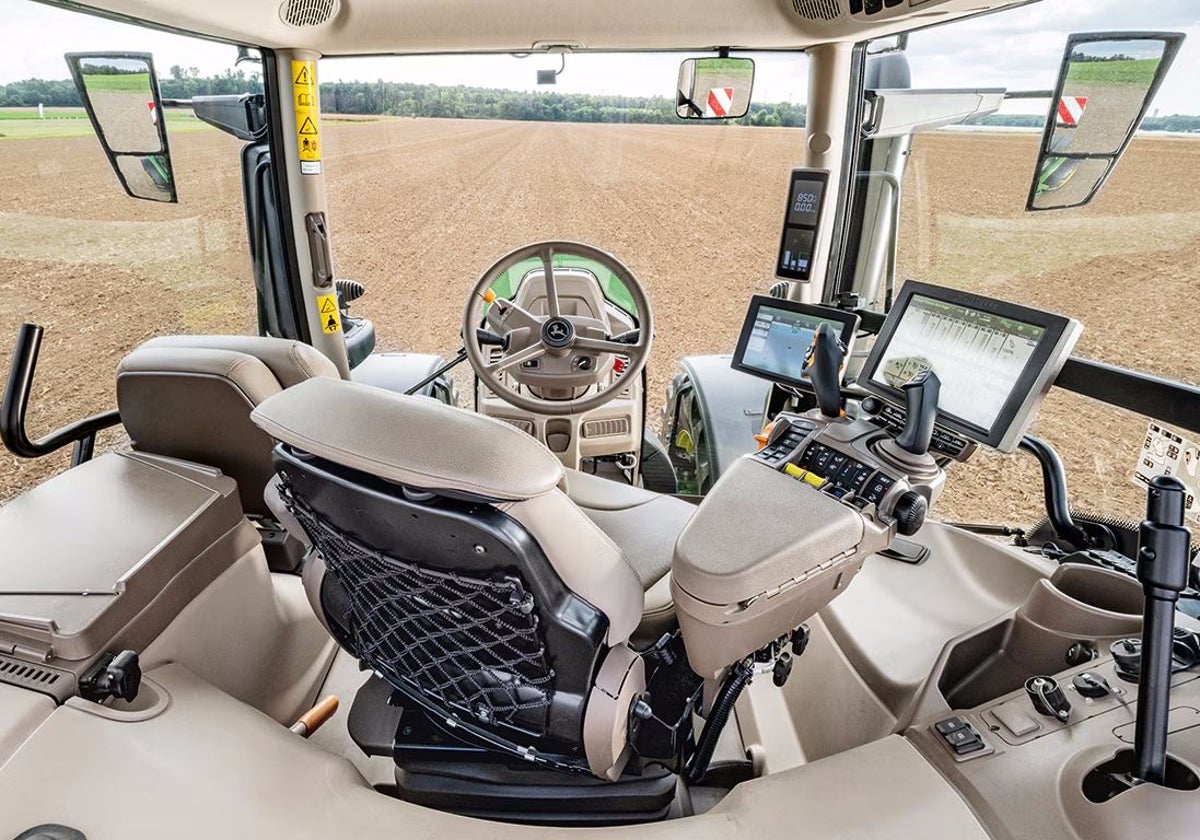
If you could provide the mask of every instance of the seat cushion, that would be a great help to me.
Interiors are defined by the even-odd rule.
[[[615,481],[573,470],[565,470],[561,486],[574,503],[615,543],[637,575],[646,593],[643,620],[635,635],[638,640],[651,641],[672,628],[674,613],[669,587],[669,573],[677,537],[697,509],[691,504],[675,497],[655,493]]]

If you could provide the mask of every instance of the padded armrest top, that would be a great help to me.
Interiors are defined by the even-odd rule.
[[[564,472],[559,460],[536,440],[508,424],[423,397],[407,396],[351,382],[323,378],[308,380],[267,399],[252,412],[251,420],[275,439],[318,457],[414,488],[435,491],[454,491],[492,500],[520,501],[545,494],[557,486]]]

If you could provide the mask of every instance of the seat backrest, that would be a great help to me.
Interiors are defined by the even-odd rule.
[[[299,527],[313,548],[304,577],[310,600],[339,643],[398,689],[443,714],[451,714],[540,750],[584,748],[590,770],[610,778],[623,765],[629,706],[644,685],[643,663],[625,644],[641,618],[644,595],[639,579],[621,552],[559,488],[563,473],[560,461],[539,442],[507,424],[426,398],[405,396],[354,383],[321,379],[308,381],[265,400],[251,419],[282,444],[275,450],[285,525]]]
[[[296,341],[252,336],[171,336],[151,339],[132,351],[118,366],[117,399],[122,420],[135,450],[188,460],[215,467],[236,481],[243,508],[247,514],[270,514],[263,497],[264,487],[273,475],[271,438],[250,421],[250,412],[264,399],[311,378],[339,378],[335,365],[314,348]]]

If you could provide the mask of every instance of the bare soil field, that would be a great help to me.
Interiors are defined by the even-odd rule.
[[[734,344],[748,296],[770,284],[788,170],[800,156],[801,131],[785,129],[691,126],[629,126],[392,119],[326,123],[324,137],[332,229],[339,275],[365,282],[369,293],[354,309],[376,321],[381,349],[451,354],[456,348],[463,295],[480,272],[507,250],[542,237],[578,239],[606,248],[627,262],[644,282],[657,309],[656,343],[650,366],[652,407],[657,407],[676,360],[686,354],[728,352]],[[171,139],[181,202],[175,207],[132,201],[122,195],[94,138],[6,142],[0,194],[0,342],[7,345],[24,319],[48,326],[30,424],[39,432],[113,404],[113,375],[120,357],[144,338],[169,332],[253,332],[253,292],[245,246],[236,140],[198,131]],[[1200,141],[1139,138],[1096,203],[1080,212],[1027,214],[1022,210],[1037,145],[1034,134],[939,133],[918,138],[905,186],[900,276],[965,287],[1079,316],[1087,327],[1079,353],[1199,382]],[[1078,503],[1137,513],[1140,493],[1128,482],[1146,420],[1067,394],[1051,394],[1035,429],[1062,449]],[[1030,459],[1018,456],[980,456],[956,471],[938,512],[944,518],[1020,522],[1038,516],[1039,476]],[[65,466],[66,456],[29,463],[0,454],[0,500]]]

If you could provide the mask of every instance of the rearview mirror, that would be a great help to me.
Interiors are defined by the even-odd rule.
[[[1042,210],[1081,206],[1093,200],[1132,139],[1175,56],[1185,35],[1161,32],[1072,34],[1068,39],[1042,138],[1039,156],[1025,209]]]
[[[75,85],[94,129],[118,178],[128,194],[134,198],[173,203],[177,201],[161,101],[151,55],[140,53],[70,53],[65,56]]]
[[[683,61],[680,66],[677,89],[677,116],[682,119],[735,119],[743,117],[749,111],[754,74],[754,63],[751,58],[690,58]]]

